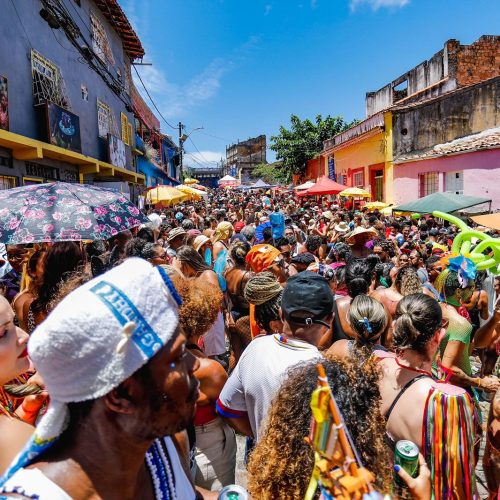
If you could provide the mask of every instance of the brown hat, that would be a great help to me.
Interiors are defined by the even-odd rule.
[[[169,242],[180,236],[184,236],[187,234],[185,230],[183,228],[179,227],[172,229],[169,233],[167,240]]]
[[[347,240],[347,243],[351,245],[355,243],[356,237],[361,234],[367,234],[365,233],[372,234],[374,238],[375,237],[378,236],[378,232],[373,228],[372,227],[368,228],[365,228],[361,226],[358,226],[349,236]]]

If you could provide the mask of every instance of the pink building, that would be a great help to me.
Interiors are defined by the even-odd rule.
[[[423,152],[399,156],[394,162],[394,200],[396,205],[439,191],[482,197],[492,199],[492,210],[500,210],[500,127],[456,139],[445,144],[439,144]]]

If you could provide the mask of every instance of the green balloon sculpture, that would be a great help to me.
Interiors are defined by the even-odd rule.
[[[457,217],[449,214],[438,211],[433,212],[434,217],[446,220],[455,225],[460,229],[453,242],[451,252],[456,255],[460,254],[465,256],[475,264],[478,271],[483,270],[488,270],[494,274],[498,274],[498,269],[500,262],[500,238],[494,238],[484,233],[472,229],[463,221]],[[474,239],[481,240],[471,253],[472,241],[473,237]],[[484,254],[489,249],[489,253],[493,253],[492,257]]]

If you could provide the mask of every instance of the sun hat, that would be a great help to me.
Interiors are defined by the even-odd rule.
[[[94,400],[106,395],[148,362],[161,348],[174,338],[178,324],[178,308],[182,302],[165,270],[159,267],[154,267],[144,259],[130,258],[120,265],[81,286],[65,297],[31,335],[28,344],[29,355],[43,379],[50,398],[48,409],[39,422],[31,439],[1,481],[6,481],[15,471],[31,462],[55,442],[69,424],[68,403]]]
[[[323,212],[321,216],[326,218],[331,221],[334,217],[333,213],[329,210]]]
[[[206,244],[208,242],[210,242],[210,240],[207,236],[203,235],[198,235],[194,240],[193,245],[194,249],[198,252],[202,246]]]
[[[282,310],[286,320],[296,323],[303,324],[309,324],[313,323],[331,326],[320,320],[331,314],[333,306],[333,296],[327,280],[316,273],[309,271],[305,271],[291,277],[288,281],[283,293],[282,302]],[[302,318],[293,314],[299,311],[310,313],[310,317]]]
[[[177,228],[172,229],[169,233],[167,240],[167,242],[171,242],[172,241],[176,238],[180,236],[184,236],[187,234],[185,230],[181,227],[177,227]]]
[[[340,224],[335,225],[334,230],[335,228],[335,231],[344,233],[349,231],[349,227],[347,223],[348,222],[342,221],[338,223]]]
[[[368,228],[365,228],[361,226],[358,226],[352,231],[347,240],[347,243],[353,245],[357,236],[363,234],[371,234],[375,237],[378,236],[378,232],[373,228],[372,227]]]
[[[268,244],[259,244],[251,248],[246,257],[246,261],[249,265],[252,271],[258,273],[272,266],[276,261],[280,255],[280,251],[274,247]]]

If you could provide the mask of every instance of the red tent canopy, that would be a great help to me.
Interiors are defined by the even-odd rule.
[[[338,183],[332,180],[325,176],[322,176],[316,183],[313,187],[310,188],[304,193],[301,195],[320,195],[337,194],[344,190],[347,186]]]

